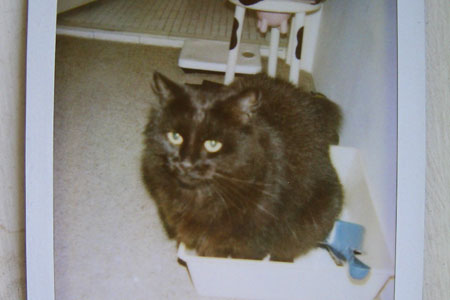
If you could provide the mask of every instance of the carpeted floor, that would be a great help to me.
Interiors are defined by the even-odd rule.
[[[55,273],[56,299],[200,299],[192,286],[186,269],[177,263],[175,243],[167,239],[159,222],[155,208],[140,180],[139,163],[142,145],[142,132],[151,103],[155,100],[150,85],[153,70],[159,70],[178,80],[184,80],[183,72],[175,67],[179,49],[149,47],[58,37],[56,59],[55,120],[55,177],[54,181],[55,203]]]
[[[88,299],[135,299],[206,299],[197,295],[190,281],[187,270],[177,262],[176,243],[167,238],[159,221],[154,204],[149,197],[140,179],[140,158],[143,138],[142,133],[149,110],[156,99],[150,85],[153,71],[157,70],[180,82],[199,82],[204,78],[221,82],[223,75],[185,74],[177,65],[179,49],[164,48],[61,37],[57,37],[56,58],[54,156],[54,207],[56,300]],[[286,75],[286,68],[281,65],[279,71]]]

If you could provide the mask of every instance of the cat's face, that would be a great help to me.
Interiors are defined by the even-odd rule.
[[[252,132],[252,114],[257,107],[259,99],[257,93],[253,91],[247,91],[237,95],[225,88],[219,88],[207,90],[185,86],[178,85],[159,74],[155,72],[154,81],[155,91],[160,95],[161,106],[152,134],[156,134],[161,148],[161,152],[167,168],[182,187],[187,188],[196,188],[204,184],[210,184],[225,177],[236,177],[236,171],[245,177],[249,172],[248,167],[255,158],[254,152],[259,150],[254,140],[256,135]]]

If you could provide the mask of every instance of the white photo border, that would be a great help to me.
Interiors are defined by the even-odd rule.
[[[57,0],[28,0],[27,34],[26,81],[25,91],[26,95],[25,158],[25,181],[26,257],[26,275],[27,299],[40,300],[54,300],[54,267],[53,244],[53,137],[54,81],[56,25],[56,6]]]
[[[425,9],[423,0],[397,0],[397,36],[398,54],[397,58],[398,70],[398,138],[397,165],[397,211],[396,234],[395,285],[395,299],[422,299],[423,287],[423,259],[424,237],[425,197],[426,148],[426,78],[425,47]]]

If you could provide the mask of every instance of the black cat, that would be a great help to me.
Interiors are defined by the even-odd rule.
[[[229,86],[191,86],[174,83],[159,73],[154,73],[154,89],[160,99],[160,107],[152,109],[145,133],[145,147],[142,166],[144,181],[159,210],[160,215],[170,236],[196,250],[199,255],[206,256],[261,259],[270,254],[272,260],[289,261],[315,247],[326,238],[341,211],[343,194],[340,182],[329,158],[329,145],[337,142],[341,117],[338,106],[321,95],[305,92],[282,80],[270,78],[263,74],[246,77],[236,81]]]

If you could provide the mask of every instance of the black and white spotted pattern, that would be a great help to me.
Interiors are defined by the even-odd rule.
[[[301,59],[301,50],[302,46],[303,36],[304,27],[301,27],[297,32],[296,36],[297,38],[295,50],[295,55],[297,59]]]
[[[238,39],[237,32],[240,25],[238,20],[235,18],[234,17],[232,31],[229,48],[231,50],[235,48],[237,44]]]
[[[253,5],[259,2],[260,2],[265,0],[239,0],[240,3],[247,6]]]

